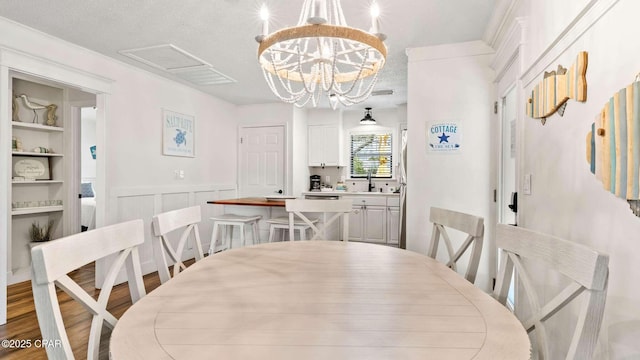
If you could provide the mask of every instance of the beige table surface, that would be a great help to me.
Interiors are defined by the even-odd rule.
[[[420,254],[375,244],[329,241],[301,241],[264,244],[225,251],[206,258],[148,294],[124,314],[113,331],[110,345],[111,359],[297,359],[337,360],[342,359],[529,359],[530,342],[523,327],[509,311],[489,296],[440,263]]]

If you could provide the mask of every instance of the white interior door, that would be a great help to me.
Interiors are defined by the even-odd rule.
[[[284,125],[274,126],[242,127],[240,131],[241,141],[239,153],[240,164],[239,183],[239,189],[240,195],[244,197],[259,196],[266,196],[279,193],[285,194],[284,183],[284,177],[285,171],[284,167],[285,161]]]
[[[512,201],[512,194],[516,192],[516,89],[513,87],[505,93],[502,99],[501,124],[501,132],[502,136],[501,140],[500,159],[500,175],[498,189],[499,194],[498,199],[498,222],[505,224],[516,224],[516,215],[515,208],[511,209]]]

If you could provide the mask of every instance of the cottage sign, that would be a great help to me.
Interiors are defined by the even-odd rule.
[[[173,156],[194,157],[195,124],[195,120],[193,116],[182,114],[167,110],[163,110],[163,117],[162,121],[163,125],[163,154]]]
[[[430,152],[439,152],[456,153],[460,151],[461,147],[461,133],[460,124],[456,122],[448,122],[446,123],[433,123],[427,124],[427,132],[426,136],[427,140],[427,150]]]

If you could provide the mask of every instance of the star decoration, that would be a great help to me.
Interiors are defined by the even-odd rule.
[[[445,135],[445,134],[443,131],[442,136],[438,136],[438,137],[440,140],[439,144],[444,142],[448,143],[448,139],[450,136]]]

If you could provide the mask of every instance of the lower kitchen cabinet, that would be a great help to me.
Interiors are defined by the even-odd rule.
[[[349,217],[349,241],[357,241],[386,244],[388,241],[388,236],[387,231],[389,218],[386,203],[386,197],[355,197],[343,197],[343,199],[349,199],[353,201],[353,211]]]
[[[387,206],[387,244],[394,245],[399,245],[399,229],[400,211],[398,206]]]

